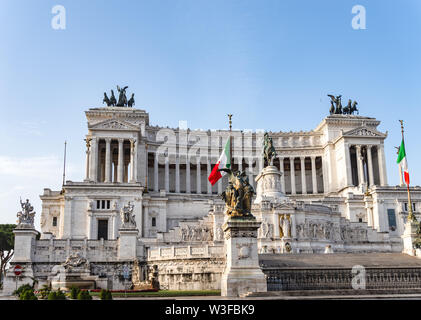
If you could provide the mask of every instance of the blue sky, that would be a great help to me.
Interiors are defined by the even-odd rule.
[[[83,138],[87,131],[84,109],[101,105],[103,92],[120,85],[127,85],[136,96],[136,107],[149,111],[151,124],[178,127],[178,120],[187,120],[190,128],[226,128],[226,112],[234,113],[234,127],[240,129],[265,129],[274,131],[311,130],[328,114],[329,102],[328,93],[342,94],[345,101],[350,98],[359,102],[360,114],[375,117],[382,121],[379,129],[389,133],[385,146],[389,185],[398,184],[395,147],[401,143],[399,119],[404,119],[406,127],[406,146],[412,184],[421,185],[421,150],[418,140],[421,113],[420,109],[421,1],[346,1],[217,0],[113,1],[41,1],[1,0],[0,5],[0,119],[0,223],[14,222],[20,195],[33,199],[37,212],[41,212],[39,197],[44,187],[61,188],[63,141],[68,140],[68,180],[83,180],[85,155]],[[358,3],[366,8],[366,30],[355,30],[351,27],[352,7]],[[66,30],[55,30],[51,27],[52,7],[58,4],[66,7]]]

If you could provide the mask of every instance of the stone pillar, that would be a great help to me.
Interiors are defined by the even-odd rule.
[[[379,167],[380,183],[381,186],[387,186],[387,181],[386,166],[384,150],[384,146],[385,145],[381,144],[377,146],[378,154]]]
[[[257,231],[260,226],[261,222],[257,222],[254,217],[253,219],[230,219],[222,226],[225,236],[226,260],[226,266],[221,278],[221,296],[236,297],[243,295],[249,292],[267,292],[267,286],[266,278],[259,265],[258,258],[257,235]]]
[[[137,178],[136,176],[137,168],[137,160],[136,162],[137,156],[137,151],[136,141],[135,139],[131,139],[130,141],[131,145],[131,154],[130,161],[131,167],[130,182],[136,182]]]
[[[90,177],[90,166],[89,162],[90,158],[90,143],[91,139],[89,138],[87,138],[85,139],[86,143],[86,166],[85,181],[89,181]]]
[[[33,257],[35,246],[36,237],[38,233],[34,228],[19,228],[19,224],[16,229],[12,230],[15,236],[14,245],[14,249],[13,262],[31,262],[33,259]]]
[[[191,193],[190,172],[190,160],[188,155],[186,155],[186,193]]]
[[[256,197],[254,203],[258,204],[265,198],[271,198],[279,200],[286,200],[285,196],[282,192],[280,182],[280,178],[282,175],[279,171],[276,166],[270,165],[262,170],[260,174],[256,178],[257,187],[256,190]]]
[[[371,151],[372,147],[371,145],[368,145],[366,146],[367,150],[367,161],[368,175],[369,185],[370,187],[374,185],[374,177],[373,170],[372,155]]]
[[[345,150],[346,169],[346,179],[347,186],[351,186],[353,185],[352,178],[352,170],[350,152],[350,145],[346,143],[344,146]]]
[[[284,161],[284,157],[279,157],[280,166],[280,170],[281,176],[280,175],[281,188],[281,192],[285,194],[285,178]]]
[[[167,156],[169,155],[165,156],[165,188],[166,192],[169,192],[169,156]]]
[[[176,155],[175,158],[176,163],[175,164],[175,191],[176,193],[180,193],[180,165],[179,161],[180,161],[179,155]]]
[[[207,176],[208,178],[210,174],[212,169],[211,166],[211,162],[209,157],[207,157]],[[208,181],[207,183],[207,192],[208,194],[212,194],[212,186]]]
[[[157,192],[159,191],[159,180],[158,169],[159,171],[158,162],[158,151],[156,150],[154,154],[154,191]]]
[[[317,184],[316,167],[315,163],[316,157],[317,156],[311,156],[311,164],[312,180],[313,194],[317,194],[318,193]]]
[[[118,260],[132,260],[136,258],[136,248],[138,232],[138,229],[119,229],[119,232],[120,236],[118,242]]]
[[[361,150],[361,145],[356,145],[356,150],[357,164],[359,185],[362,186],[364,183],[364,176],[362,159]]]
[[[95,137],[93,137],[91,141],[91,149],[90,158],[91,156],[90,163],[90,180],[96,182],[98,181],[97,176],[98,160],[98,139]]]
[[[123,181],[123,171],[124,165],[123,161],[124,157],[123,147],[124,139],[118,139],[118,161],[117,178],[117,182],[122,183]]]
[[[302,190],[302,194],[307,194],[306,178],[305,173],[305,157],[300,157],[301,163],[301,176]]]
[[[290,157],[290,166],[291,190],[291,194],[294,195],[296,194],[295,175],[294,158],[295,157]]]
[[[105,177],[104,182],[111,182],[111,152],[110,148],[111,140],[110,138],[106,138],[105,140],[106,144],[105,161]]]
[[[196,192],[197,194],[201,194],[201,167],[200,156],[197,156],[196,159]]]
[[[419,236],[417,233],[418,223],[412,221],[408,219],[405,225],[404,233],[401,237],[403,240],[403,253],[413,256],[417,255],[416,252],[415,248],[413,246],[413,241]]]

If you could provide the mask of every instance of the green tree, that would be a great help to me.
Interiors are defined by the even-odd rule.
[[[14,250],[14,235],[13,231],[17,225],[11,224],[0,224],[0,283],[2,283],[6,268],[7,264],[13,256]]]

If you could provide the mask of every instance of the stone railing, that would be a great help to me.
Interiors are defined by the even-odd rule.
[[[224,257],[224,249],[223,245],[217,246],[204,245],[200,246],[174,246],[166,247],[152,248],[148,249],[147,257],[148,261],[165,260],[181,259],[192,258],[219,258]]]
[[[37,240],[34,247],[33,256],[34,262],[64,262],[69,255],[74,252],[79,252],[90,262],[114,261],[113,260],[117,259],[118,240],[75,240],[49,239],[47,240]]]
[[[267,278],[267,285],[268,291],[314,290],[352,290],[352,280],[355,276],[350,268],[296,268],[292,269],[263,267],[263,271]],[[403,289],[421,289],[421,268],[417,267],[407,268],[400,268],[365,268],[366,290]]]

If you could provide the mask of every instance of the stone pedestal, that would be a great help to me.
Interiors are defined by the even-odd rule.
[[[243,295],[249,292],[267,292],[267,284],[265,276],[260,267],[258,262],[257,239],[257,231],[260,226],[261,222],[257,222],[254,218],[245,219],[239,218],[231,218],[222,226],[225,237],[226,263],[225,269],[221,279],[221,296],[235,297]]]
[[[14,254],[6,273],[3,284],[3,294],[11,294],[18,287],[24,284],[28,284],[32,285],[34,276],[32,267],[32,263],[35,245],[36,237],[38,233],[33,227],[32,225],[26,224],[21,224],[13,231],[15,235]],[[22,274],[18,277],[16,277],[13,270],[15,265],[20,265],[23,269]]]
[[[18,227],[12,231],[15,235],[14,251],[14,255],[12,261],[21,263],[26,262],[31,262],[33,257],[33,249],[35,246],[35,242],[38,232],[33,228],[27,227],[29,228]]]
[[[119,229],[119,235],[118,258],[120,260],[132,260],[136,258],[136,247],[137,243],[138,229],[131,228],[129,229]]]
[[[418,234],[417,236],[418,223],[408,220],[405,225],[405,229],[403,234],[401,237],[403,240],[403,253],[413,256],[416,256],[416,251],[414,247],[413,246],[413,241],[417,238]]]
[[[274,198],[282,200],[286,200],[287,198],[283,192],[282,193],[280,178],[282,173],[274,166],[266,166],[262,171],[256,178],[257,187],[256,188],[256,198],[254,203],[258,204],[265,198]]]

